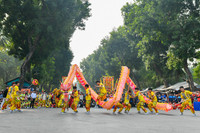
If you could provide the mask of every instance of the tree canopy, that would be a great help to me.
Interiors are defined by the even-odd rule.
[[[69,63],[72,59],[71,52],[69,49],[69,45],[70,39],[73,33],[77,28],[84,29],[85,25],[84,23],[86,19],[90,16],[90,11],[89,7],[90,3],[88,1],[76,0],[15,0],[0,0],[0,27],[3,31],[3,35],[10,39],[12,43],[9,49],[9,54],[19,59],[24,61],[21,67],[21,74],[20,79],[21,83],[24,81],[27,70],[30,74],[31,65],[38,65],[45,62],[45,60],[50,59],[53,54],[57,50],[65,49],[66,55],[69,55],[69,60],[65,61]]]

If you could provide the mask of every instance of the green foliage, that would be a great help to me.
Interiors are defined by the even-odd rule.
[[[27,75],[31,75],[31,66],[39,67],[43,70],[48,68],[51,63],[57,71],[60,66],[60,61],[64,62],[64,60],[58,60],[59,56],[53,55],[59,51],[63,52],[61,49],[65,48],[65,54],[70,57],[67,57],[67,62],[63,65],[67,65],[66,68],[68,68],[70,64],[69,61],[71,61],[72,55],[71,51],[69,49],[69,42],[72,35],[77,28],[84,29],[85,25],[85,20],[90,16],[89,11],[90,13],[89,5],[91,4],[87,1],[77,0],[0,0],[0,28],[3,31],[3,35],[10,39],[12,44],[9,48],[9,54],[19,59],[24,61],[21,67],[21,76],[20,80],[22,84],[25,77],[27,71],[30,73]],[[47,73],[53,68],[49,68],[49,70],[45,70],[46,72],[43,71],[46,76],[50,76]],[[58,81],[57,78],[60,78],[60,72],[58,72],[55,82]],[[53,63],[55,58],[55,64]],[[45,63],[45,66],[41,65]],[[42,79],[45,81],[48,79]]]
[[[101,43],[101,45],[96,51],[81,62],[81,68],[85,77],[92,86],[94,85],[96,80],[98,80],[103,76],[109,75],[115,77],[116,81],[119,77],[121,69],[121,66],[128,66],[130,69],[130,77],[133,78],[137,85],[142,88],[145,88],[150,86],[155,87],[161,84],[161,81],[159,80],[154,72],[146,69],[141,57],[138,57],[138,48],[130,46],[137,42],[138,38],[137,37],[129,36],[127,33],[127,29],[124,28],[126,27],[119,27],[118,29],[114,30],[110,33],[110,36],[103,39]],[[129,41],[128,36],[134,40],[136,41]]]
[[[40,64],[33,66],[32,75],[33,78],[38,79],[41,84],[41,88],[45,88],[44,89],[49,91],[52,88],[56,88],[58,87],[63,76],[67,75],[67,74],[69,71],[69,67],[71,66],[71,62],[73,57],[72,51],[70,49],[62,48],[64,49],[56,50],[52,55],[52,56],[45,60]]]
[[[18,75],[19,77],[19,70],[20,66],[22,63],[22,62],[12,56],[10,56],[5,52],[7,51],[0,51],[0,88],[1,90],[3,86],[4,88],[4,83],[9,80],[16,78]]]
[[[200,83],[200,62],[193,70],[194,81],[195,80],[199,85]]]
[[[178,74],[179,73],[181,69],[177,67],[177,70],[169,70],[169,69],[166,65],[168,58],[167,53],[170,45],[169,41],[169,37],[166,35],[168,32],[169,24],[168,26],[169,19],[168,21],[168,16],[166,16],[167,12],[162,12],[163,1],[157,0],[135,0],[137,1],[133,4],[128,4],[122,8],[122,12],[125,22],[125,26],[127,27],[129,36],[137,37],[139,41],[136,42],[131,45],[133,47],[137,47],[138,49],[138,53],[139,57],[142,57],[142,59],[147,69],[149,69],[155,72],[156,72],[157,76],[164,82],[165,86],[168,86],[170,81],[169,75],[174,74]]]

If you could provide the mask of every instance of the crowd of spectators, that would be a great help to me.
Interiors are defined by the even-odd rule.
[[[158,102],[163,103],[165,103],[176,104],[181,102],[180,92],[178,91],[169,91],[167,92],[155,92],[155,93],[157,97]],[[25,98],[22,100],[28,102],[28,107],[32,107],[33,109],[34,102],[37,96],[38,95],[42,94],[43,96],[42,100],[47,100],[48,96],[48,93],[47,95],[43,95],[46,93],[34,92],[27,93],[29,92],[24,92],[20,95]],[[79,90],[80,97],[80,101],[78,105],[80,107],[84,107],[85,103],[85,95],[81,92]],[[200,93],[198,90],[195,94],[191,96],[192,102],[200,102]],[[5,101],[6,94],[7,96],[8,86],[4,91],[0,91],[0,104],[4,99]],[[130,100],[130,104],[134,107],[136,106],[137,102],[138,99],[136,97],[135,99],[131,98]],[[91,107],[97,107],[95,102],[96,101],[92,100],[91,105]],[[106,100],[104,101],[110,100],[108,99],[112,97],[112,95],[108,95]],[[124,93],[122,96],[122,103],[124,98]],[[144,95],[148,97],[147,93],[144,93]],[[52,99],[52,103],[54,103],[54,99]]]

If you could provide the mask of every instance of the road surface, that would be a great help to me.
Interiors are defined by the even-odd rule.
[[[108,111],[105,109],[100,109],[92,108],[90,115],[86,114],[84,108],[78,108],[79,112],[78,114],[73,114],[72,110],[63,115],[59,113],[61,109],[50,109],[43,108],[39,109],[24,109],[22,113],[16,112],[11,114],[7,111],[0,113],[0,118],[1,122],[0,127],[0,133],[189,133],[187,132],[196,133],[200,133],[200,112],[196,112],[197,116],[194,118],[189,110],[184,111],[184,116],[179,116],[179,111],[173,110],[175,111],[165,112],[161,111],[157,117],[155,114],[147,115],[142,114],[137,114],[136,108],[132,108],[130,114],[113,115],[112,110]]]

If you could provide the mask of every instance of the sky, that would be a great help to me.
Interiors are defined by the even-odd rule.
[[[73,35],[70,44],[71,50],[73,51],[74,57],[72,63],[72,64],[76,64],[80,65],[81,60],[85,58],[89,55],[93,53],[93,51],[97,49],[99,46],[101,41],[104,37],[108,36],[111,31],[115,28],[120,27],[118,26],[123,25],[123,19],[121,15],[121,9],[127,2],[131,2],[134,0],[88,0],[91,4],[90,9],[91,7],[91,17],[89,17],[85,24],[86,24],[85,30],[79,30],[77,29]]]

